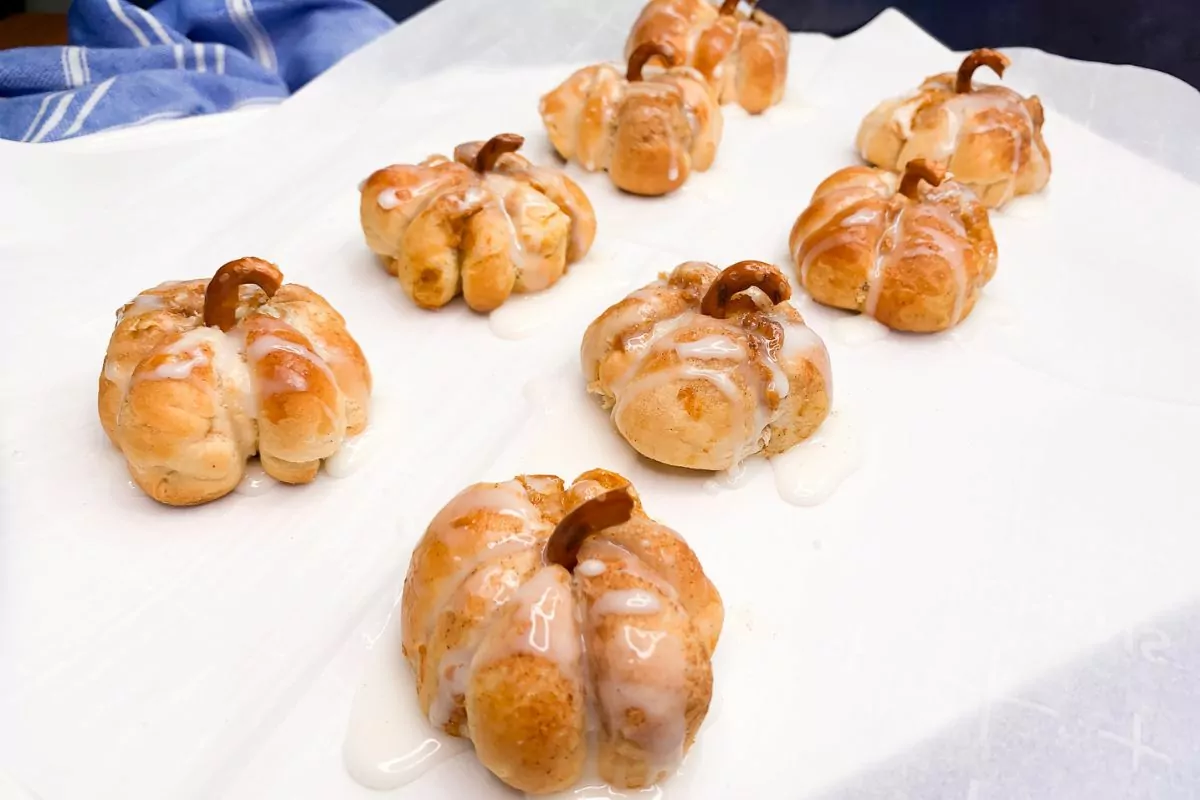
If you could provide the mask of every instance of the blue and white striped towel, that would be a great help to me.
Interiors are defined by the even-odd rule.
[[[28,48],[0,51],[0,138],[26,142],[48,142],[156,120],[225,111],[254,103],[277,102],[351,52],[394,26],[386,15],[363,0],[163,0],[147,11],[122,0],[73,0],[68,16],[71,46]]]

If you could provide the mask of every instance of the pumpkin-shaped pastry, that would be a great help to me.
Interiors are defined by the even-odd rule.
[[[751,0],[748,15],[739,14],[739,0],[726,0],[718,9],[706,0],[651,0],[644,8],[634,25],[626,44],[627,59],[641,46],[650,43],[665,44],[681,55],[683,63],[698,70],[714,88],[722,104],[735,102],[752,114],[761,113],[782,99],[786,82],[789,48],[789,32],[778,20],[755,8],[757,0]]]
[[[607,170],[613,183],[622,190],[639,195],[663,195],[680,188],[693,170],[704,171],[712,165],[721,136],[723,121],[715,93],[695,68],[669,65],[665,70],[643,69],[650,58],[657,56],[674,65],[677,55],[669,46],[652,43],[640,47],[630,56],[625,76],[614,65],[600,64],[581,69],[541,99],[540,110],[551,142],[563,159],[574,159],[588,171]]]
[[[809,207],[799,216],[791,232],[790,247],[802,286],[821,304],[866,313],[894,330],[934,333],[954,326],[971,312],[982,288],[996,272],[997,249],[986,210],[969,188],[943,176],[945,171],[922,160],[909,161],[903,177],[871,167],[848,167],[833,174],[817,187]]]
[[[721,599],[694,554],[678,534],[648,518],[628,481],[615,473],[593,469],[567,487],[555,476],[520,476],[508,482],[469,486],[435,516],[412,556],[403,592],[401,616],[403,653],[414,671],[420,707],[435,727],[472,741],[481,763],[509,786],[535,795],[566,789],[581,778],[586,760],[595,758],[601,778],[619,789],[648,787],[668,776],[691,746],[706,714],[712,693],[711,659],[724,620]]]
[[[287,484],[313,481],[323,460],[338,452],[347,438],[366,429],[372,377],[361,350],[346,329],[344,319],[322,297],[304,286],[284,283],[278,267],[256,258],[242,258],[222,266],[212,279],[165,283],[142,293],[119,310],[99,381],[98,413],[107,435],[123,454],[134,482],[155,500],[171,505],[194,505],[219,498],[238,486],[249,458],[257,454],[266,473]]]
[[[665,464],[703,470],[727,470],[758,451],[769,456],[785,451],[811,435],[827,416],[833,395],[826,346],[789,302],[790,287],[779,269],[761,262],[745,261],[721,271],[706,262],[688,262],[606,310],[586,330],[580,352],[588,391],[599,396],[622,436],[642,455]]]
[[[469,307],[479,312],[494,310],[513,294],[547,289],[560,279],[569,265],[585,257],[594,239],[596,224],[592,207],[584,192],[558,169],[536,167],[516,152],[525,140],[516,134],[500,134],[487,142],[466,142],[454,150],[454,161],[435,154],[416,165],[394,165],[374,172],[361,188],[360,217],[368,246],[377,253],[411,299],[422,308],[441,308],[461,293]]]
[[[969,186],[988,208],[1000,207],[1014,196],[1039,192],[1049,180],[1051,170],[1050,155],[1042,136],[1043,108],[1037,96],[1026,98],[1002,86],[973,84],[972,76],[979,66],[988,66],[1001,76],[1010,60],[995,50],[981,49],[966,56],[957,74],[947,73],[929,77],[914,93],[883,102],[864,119],[857,136],[857,147],[865,160],[888,170],[899,172],[914,158],[945,164],[959,183]]]

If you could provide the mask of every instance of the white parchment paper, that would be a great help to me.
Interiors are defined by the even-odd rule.
[[[545,403],[581,391],[574,360],[583,326],[621,292],[686,258],[786,260],[786,232],[820,178],[851,161],[856,122],[878,100],[956,64],[956,58],[895,13],[840,41],[798,34],[786,103],[755,120],[731,108],[717,166],[666,200],[619,197],[603,176],[578,176],[597,208],[601,236],[585,267],[611,274],[613,297],[563,292],[562,310],[526,339],[505,342],[459,303],[435,314],[416,311],[367,253],[357,226],[357,181],[371,170],[508,129],[527,135],[534,157],[550,158],[536,113],[536,98],[583,61],[617,53],[638,3],[542,2],[499,14],[491,1],[447,0],[344,62],[284,105],[254,116],[43,147],[0,146],[0,285],[9,301],[0,356],[0,766],[41,798],[346,798],[375,796],[349,781],[340,764],[341,735],[369,640],[381,627],[423,523],[461,485],[523,469],[568,474],[602,462],[631,476],[652,513],[687,535],[725,597],[728,623],[717,655],[717,702],[689,764],[689,797],[1185,798],[1200,781],[1197,594],[1200,410],[1200,344],[1192,322],[1200,291],[1189,231],[1199,207],[1195,93],[1160,75],[1021,52],[1007,82],[1044,96],[1055,173],[1048,191],[995,215],[1001,266],[974,316],[950,335],[856,343],[838,338],[840,314],[799,303],[832,352],[838,410],[854,417],[867,451],[864,465],[827,504],[804,510],[781,504],[762,465],[745,488],[722,493],[635,460],[614,441],[603,414],[547,417]],[[373,425],[385,445],[351,477],[183,510],[162,509],[132,491],[95,418],[95,382],[117,306],[162,279],[203,276],[228,259],[252,252],[279,262],[288,277],[322,291],[347,318],[378,376]],[[394,796],[508,797],[468,754]]]

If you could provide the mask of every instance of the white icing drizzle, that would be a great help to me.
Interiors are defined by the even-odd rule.
[[[382,208],[386,210],[394,209],[400,205],[400,201],[398,197],[396,189],[390,187],[381,191],[377,197],[377,204]]]
[[[594,612],[601,615],[616,614],[636,615],[645,614],[656,614],[662,609],[659,599],[653,594],[641,589],[627,589],[625,590],[611,590],[601,595],[591,607]]]
[[[579,638],[575,627],[572,618],[572,604],[569,586],[562,582],[561,571],[555,567],[545,567],[522,585],[513,598],[520,608],[513,618],[527,619],[529,623],[527,634],[513,638],[513,650],[543,656],[561,665],[578,665],[580,657]]]
[[[882,210],[876,207],[869,208],[860,208],[845,216],[839,223],[842,227],[850,227],[860,225],[870,225],[877,221],[882,214]]]
[[[549,526],[529,501],[521,484],[516,481],[470,487],[451,500],[429,526],[455,562],[456,570],[425,590],[438,593],[424,621],[427,635],[431,633],[445,609],[478,571],[480,579],[469,590],[472,598],[496,605],[504,603],[520,589],[519,576],[498,563],[501,559],[538,545],[545,538],[534,532],[534,525]],[[437,683],[429,714],[429,721],[439,729],[451,719],[469,683],[479,643],[478,635],[466,639],[461,646],[444,654],[438,666]],[[476,534],[467,529],[456,527],[455,521],[474,511],[487,511],[520,521],[519,530],[491,536],[481,544],[474,541]],[[492,589],[486,598],[479,593],[484,587]]]
[[[232,389],[232,399],[240,405],[240,411],[247,416],[254,417],[256,412],[248,369],[239,352],[237,342],[218,329],[206,327],[198,327],[186,332],[176,340],[158,351],[171,357],[152,369],[137,373],[135,380],[188,380],[197,367],[212,364],[214,374],[222,386]],[[119,378],[119,370],[110,364],[105,373],[110,379]]]
[[[450,664],[453,671],[450,688],[439,681],[439,700],[446,695],[465,692],[474,671],[516,655],[529,655],[552,662],[567,679],[580,680],[582,643],[576,618],[569,575],[560,567],[552,565],[543,567],[513,592],[499,618],[495,618],[468,664],[460,655],[457,662]],[[431,721],[436,724],[450,717],[440,706],[431,710]],[[452,712],[457,704],[456,698],[444,705]],[[436,709],[439,717],[432,716]]]
[[[495,197],[496,205],[507,223],[509,243],[509,257],[517,272],[524,275],[526,264],[526,255],[525,246],[517,223],[514,219],[514,215],[523,222],[525,198],[519,183],[511,178],[493,173],[489,173],[484,178],[485,184]]]
[[[547,527],[540,514],[528,499],[521,484],[515,480],[499,484],[474,486],[465,490],[450,501],[430,524],[430,528],[442,543],[454,556],[457,568],[454,574],[441,580],[439,586],[429,588],[440,592],[437,601],[432,604],[430,618],[425,621],[427,630],[432,630],[438,614],[465,579],[486,562],[525,550],[538,544],[540,540],[534,526]],[[481,510],[517,520],[521,524],[519,529],[488,540],[482,547],[473,547],[473,533],[455,526],[454,521],[472,512]]]
[[[246,349],[246,359],[254,365],[274,352],[286,352],[306,360],[322,373],[333,386],[337,386],[336,378],[326,363],[311,350],[303,345],[272,334],[259,334]],[[269,379],[258,378],[258,388],[261,393],[282,393],[307,391],[309,387],[307,378],[293,370],[277,370],[275,378]]]
[[[122,319],[132,316],[136,316],[156,311],[162,310],[165,306],[165,299],[161,294],[147,293],[141,293],[124,310],[121,316]]]
[[[896,248],[902,234],[901,229],[905,214],[910,208],[906,206],[899,210],[883,235],[878,241],[875,256],[867,278],[868,290],[864,308],[867,314],[875,316],[884,281],[888,255]]]
[[[683,358],[678,364],[638,375],[617,391],[613,412],[614,419],[621,419],[629,403],[641,393],[653,391],[662,385],[679,381],[698,380],[706,381],[720,392],[729,403],[732,415],[730,435],[718,450],[734,464],[760,449],[764,425],[755,430],[746,417],[746,399],[743,388],[733,379],[732,374],[739,371],[746,372],[741,364],[730,367],[708,367],[696,364],[690,359]],[[755,407],[756,424],[766,418],[769,424],[770,410],[760,411],[759,407],[766,404],[765,392],[759,390]],[[755,377],[749,374],[747,386],[752,395],[756,393]]]
[[[576,568],[575,572],[586,577],[596,577],[602,574],[606,571],[606,566],[604,562],[596,559],[589,559],[579,563]]]
[[[623,662],[624,670],[598,679],[596,684],[600,715],[608,731],[620,734],[642,748],[651,775],[672,771],[682,761],[686,727],[686,693],[679,677],[684,674],[684,653],[682,644],[676,636],[666,631],[634,624],[624,624],[619,637],[608,645],[610,657]],[[631,709],[640,709],[643,723],[635,726],[629,722]]]
[[[703,337],[694,341],[676,343],[675,350],[680,358],[697,358],[701,359],[714,358],[746,358],[747,354],[744,346],[726,335],[716,334]]]
[[[911,256],[931,256],[943,259],[950,268],[957,284],[951,324],[957,323],[961,317],[970,286],[966,268],[966,255],[968,246],[965,229],[961,221],[945,207],[931,203],[921,203],[905,208],[897,218],[897,237],[894,248],[888,256],[895,262]],[[869,304],[868,313],[874,314],[874,305]],[[950,234],[943,230],[943,226],[950,228]],[[878,296],[877,289],[874,296],[877,302]]]
[[[152,369],[138,374],[138,380],[185,380],[190,377],[195,368],[209,363],[209,355],[200,345],[209,343],[208,337],[197,335],[207,332],[206,328],[198,328],[184,334],[180,339],[162,351],[176,357],[164,361]]]
[[[117,382],[121,381],[128,367],[123,367],[115,360],[110,358],[106,358],[103,373],[104,378],[112,382]]]

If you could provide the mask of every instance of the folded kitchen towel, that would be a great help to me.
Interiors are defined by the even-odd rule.
[[[365,0],[162,0],[147,11],[122,0],[74,0],[69,11],[70,46],[26,48],[0,51],[0,138],[26,142],[48,142],[157,120],[225,111],[255,103],[278,102],[352,51],[390,29],[395,23]]]

